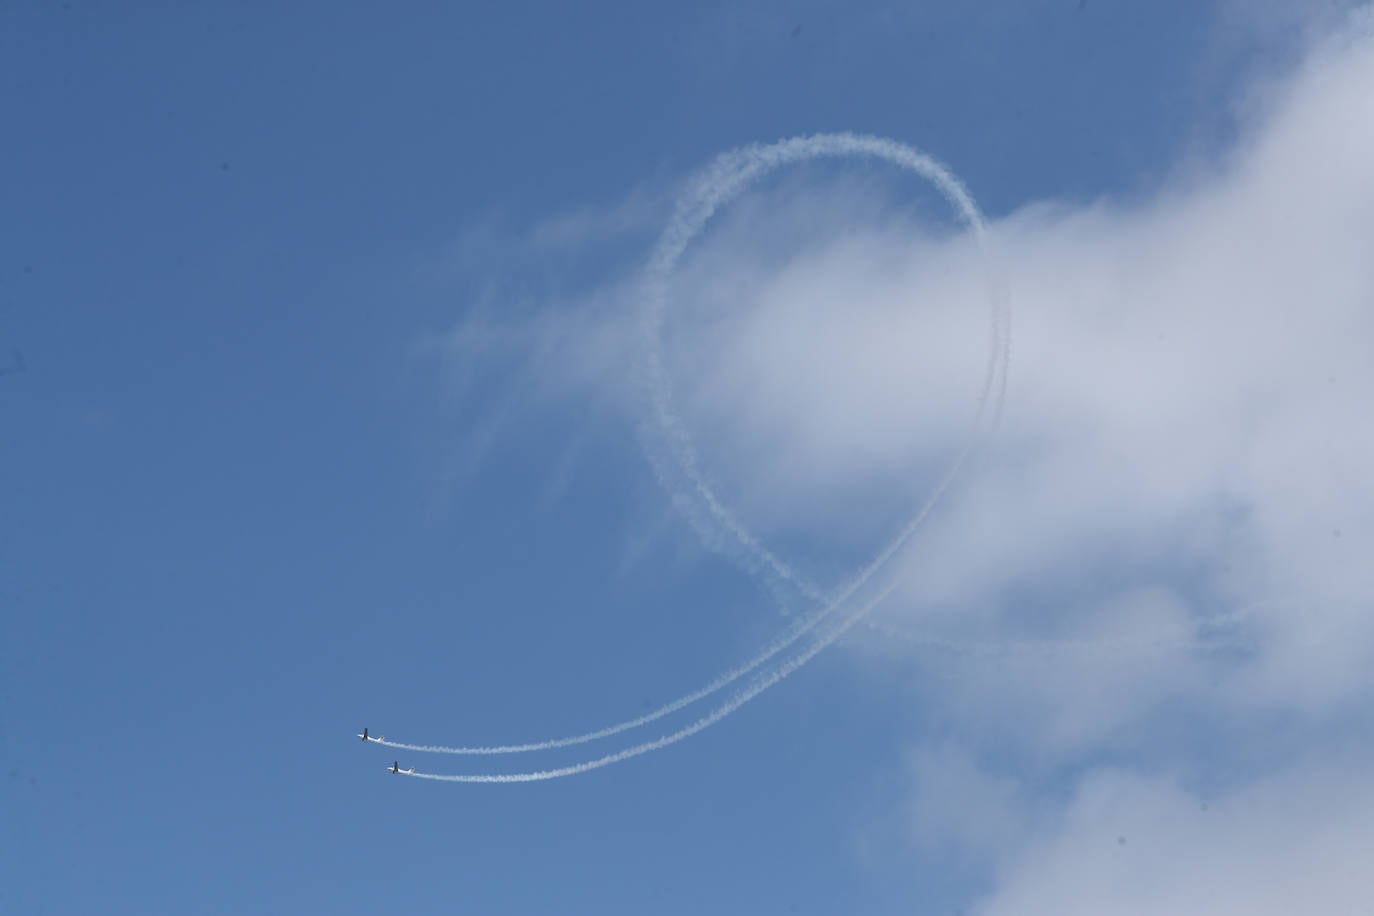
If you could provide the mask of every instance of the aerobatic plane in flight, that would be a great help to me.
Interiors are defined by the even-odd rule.
[[[366,727],[365,727],[362,733],[358,734],[357,737],[361,739],[365,743],[369,741],[380,742],[385,739],[381,736],[370,736]]]
[[[388,771],[394,774],[403,774],[410,775],[414,773],[414,769],[413,767],[403,770],[399,768],[398,761],[394,761],[392,766]]]

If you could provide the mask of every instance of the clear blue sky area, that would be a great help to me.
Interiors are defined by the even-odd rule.
[[[661,195],[723,148],[817,131],[853,130],[915,143],[952,165],[994,217],[1036,200],[1136,195],[1218,143],[1235,76],[1253,63],[1247,37],[1226,33],[1208,3],[1047,0],[961,4],[412,3],[192,4],[13,2],[0,9],[0,331],[0,501],[0,908],[12,914],[284,913],[949,913],[979,887],[977,873],[915,865],[859,825],[885,824],[911,736],[929,717],[828,656],[718,727],[664,752],[568,780],[525,786],[452,786],[386,777],[391,759],[445,773],[478,763],[360,747],[355,731],[450,743],[538,739],[631,716],[701,683],[773,634],[781,621],[760,589],[711,556],[680,560],[691,530],[673,516],[627,424],[593,411],[521,409],[471,461],[464,427],[476,414],[446,397],[450,377],[427,344],[498,289],[595,288],[611,268],[647,256],[653,230],[617,241],[611,256],[563,257],[552,280],[537,252],[506,261],[501,242],[566,212],[612,210],[634,194]],[[506,399],[500,372],[483,374],[480,398]],[[485,232],[487,257],[454,253]],[[669,528],[631,549],[651,519]]]

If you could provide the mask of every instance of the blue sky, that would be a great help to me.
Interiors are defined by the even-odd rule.
[[[1340,5],[1001,1],[958,10],[935,4],[413,4],[398,12],[355,3],[227,7],[10,3],[0,15],[0,96],[5,114],[0,261],[0,367],[0,505],[0,908],[7,912],[949,913],[1257,911],[1245,892],[1295,844],[1367,854],[1374,786],[1367,780],[1371,586],[1364,569],[1374,518],[1360,471],[1374,460],[1358,393],[1368,389],[1369,248],[1368,26]],[[447,785],[384,776],[391,759],[437,773],[553,767],[586,758],[574,748],[523,761],[405,754],[358,744],[359,728],[417,743],[478,744],[557,737],[645,713],[753,654],[797,611],[700,540],[640,451],[635,282],[686,178],[725,149],[819,131],[858,131],[917,145],[951,166],[981,204],[1015,303],[1011,385],[1003,433],[886,575],[897,590],[882,616],[716,727],[663,751],[565,780],[514,786]],[[683,270],[671,341],[684,418],[720,491],[803,571],[830,583],[885,541],[956,448],[982,350],[963,342],[982,281],[952,223],[920,182],[870,164],[829,164],[775,177],[712,224]],[[1206,888],[1159,849],[1220,849],[1230,891],[1161,899],[1159,888]],[[1265,902],[1342,909],[1340,880],[1311,889],[1295,876]]]

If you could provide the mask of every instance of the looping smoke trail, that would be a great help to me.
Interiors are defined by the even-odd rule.
[[[774,588],[786,584],[810,599],[832,604],[829,598],[761,543],[723,503],[701,473],[691,439],[672,406],[672,386],[664,365],[662,338],[672,277],[685,250],[719,209],[755,181],[777,168],[811,159],[868,156],[916,173],[934,184],[968,228],[983,255],[991,309],[990,347],[974,425],[981,424],[997,375],[1001,374],[995,413],[999,418],[1006,385],[1005,365],[1009,357],[1009,307],[1005,287],[992,268],[982,218],[972,198],[959,180],[935,159],[911,147],[884,138],[844,133],[795,138],[764,146],[750,146],[721,155],[688,186],[660,240],[646,272],[645,307],[642,323],[650,421],[641,427],[641,435],[662,486],[675,497],[708,546],[718,541],[701,515],[701,511],[736,542],[744,556],[736,555],[748,571],[763,575]],[[909,535],[906,529],[895,538],[898,545]]]
[[[663,487],[680,503],[696,498],[705,505],[710,516],[733,536],[749,557],[751,570],[784,582],[825,605],[801,619],[749,661],[723,674],[703,687],[643,715],[579,735],[521,744],[461,747],[378,742],[397,749],[464,755],[493,755],[547,750],[590,742],[656,721],[719,691],[764,665],[833,615],[909,540],[960,472],[983,433],[990,400],[994,402],[992,427],[1000,418],[1009,352],[1009,307],[1001,280],[993,273],[981,216],[968,191],[942,164],[915,149],[887,139],[853,134],[824,134],[747,147],[722,154],[688,186],[660,240],[646,272],[644,324],[651,424],[641,428],[643,441]],[[855,156],[872,156],[917,173],[934,183],[967,225],[984,256],[991,307],[989,349],[971,435],[934,490],[899,534],[830,599],[760,543],[720,500],[699,471],[696,456],[682,422],[673,411],[671,387],[662,363],[661,340],[670,281],[682,254],[714,213],[750,184],[776,168],[810,159]],[[415,774],[427,778],[474,782],[534,781],[579,773],[664,747],[705,729],[792,672],[866,614],[876,599],[830,635],[763,678],[705,718],[672,735],[594,761],[540,774],[445,777]],[[675,487],[671,465],[662,458],[659,440],[689,484],[685,491]],[[710,535],[689,512],[704,539]]]

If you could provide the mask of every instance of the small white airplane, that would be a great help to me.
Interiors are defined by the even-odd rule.
[[[413,767],[403,770],[399,768],[398,761],[394,761],[392,767],[388,768],[388,772],[395,774],[404,774],[409,775],[414,774],[414,769]]]
[[[365,743],[369,741],[378,742],[384,741],[384,737],[380,736],[370,736],[366,727],[363,732],[356,736]]]

